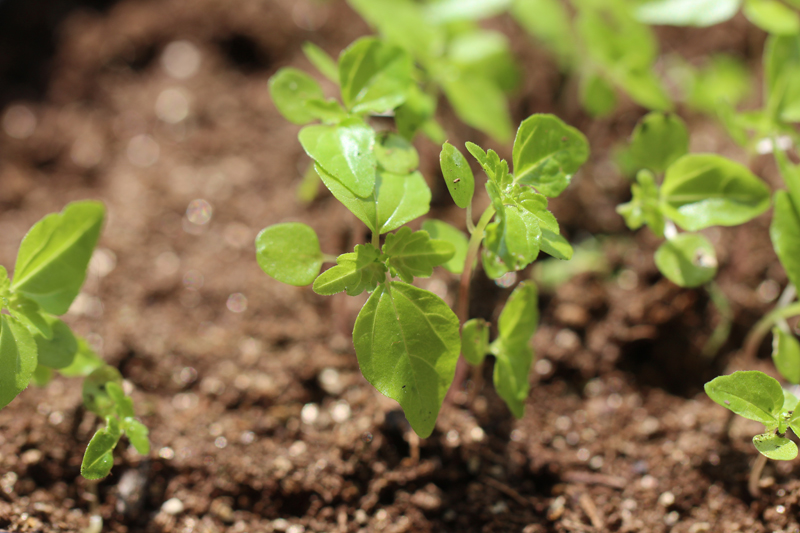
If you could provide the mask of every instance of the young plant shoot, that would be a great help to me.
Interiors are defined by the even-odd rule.
[[[482,244],[485,270],[494,278],[529,265],[542,250],[561,259],[569,259],[572,250],[547,207],[547,198],[560,194],[589,153],[584,136],[552,115],[534,115],[521,123],[513,149],[514,175],[496,153],[469,143],[468,148],[488,174],[487,189],[492,202],[474,226],[470,210],[476,181],[463,155],[451,145],[445,143],[441,157],[444,178],[457,206],[467,209],[470,237],[441,221],[427,220],[419,232],[404,225],[428,213],[432,192],[417,169],[419,156],[406,135],[375,131],[367,121],[368,115],[395,112],[414,97],[413,60],[404,49],[374,38],[361,38],[343,51],[336,65],[314,47],[309,57],[330,78],[337,72],[343,106],[334,100],[323,100],[321,87],[305,73],[282,68],[269,83],[277,107],[289,120],[304,125],[298,138],[327,189],[370,229],[371,241],[335,258],[336,265],[320,273],[322,264],[332,257],[323,253],[315,231],[302,223],[284,223],[266,227],[256,238],[257,262],[274,279],[296,286],[313,285],[313,290],[322,295],[372,293],[356,319],[352,336],[362,375],[379,390],[400,404],[412,428],[421,437],[429,437],[453,378],[462,343],[459,327],[468,318],[463,310],[457,315],[441,298],[412,284],[416,278],[431,276],[436,265],[460,274],[467,287]],[[518,417],[528,392],[528,373],[534,355],[528,345],[537,323],[536,288],[528,283],[519,286],[506,306],[499,324],[500,338],[493,343],[469,348],[473,361],[489,353],[496,354],[495,381],[498,391]],[[461,293],[460,307],[467,301]],[[322,124],[306,125],[318,119]]]
[[[11,280],[5,267],[0,266],[0,381],[0,408],[5,407],[33,381],[44,386],[51,378],[54,370],[65,376],[86,376],[83,388],[84,405],[91,411],[105,419],[106,427],[98,430],[88,445],[81,468],[81,474],[89,480],[107,476],[113,464],[113,450],[124,432],[140,454],[149,454],[148,430],[135,419],[132,401],[121,389],[122,378],[117,370],[105,364],[89,347],[85,340],[72,333],[69,327],[56,316],[66,313],[84,283],[89,262],[98,240],[105,214],[105,207],[97,201],[72,202],[60,213],[50,214],[34,225],[22,240]]]

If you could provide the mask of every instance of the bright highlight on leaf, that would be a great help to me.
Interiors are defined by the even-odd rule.
[[[319,273],[323,261],[323,257],[316,234],[313,229],[303,223],[284,223],[271,226],[261,231],[256,238],[256,255],[259,266],[269,275],[277,280],[290,285],[302,286],[311,284]]]
[[[758,371],[737,371],[730,375],[718,377],[705,385],[705,391],[712,400],[743,417],[760,422],[769,430],[778,428],[778,417],[781,413],[784,400],[783,391],[778,381]]]
[[[718,263],[713,245],[703,236],[699,234],[682,233],[664,242],[655,253],[655,262],[660,272],[672,282],[682,287],[697,287],[711,280],[716,275]]]
[[[757,450],[768,458],[775,460],[792,460],[796,458],[798,454],[798,447],[794,442],[787,438],[772,434],[760,434],[753,437],[753,443]]]

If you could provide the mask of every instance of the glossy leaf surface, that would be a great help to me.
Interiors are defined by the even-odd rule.
[[[454,246],[445,240],[433,240],[425,230],[414,232],[409,227],[402,227],[395,233],[387,234],[382,250],[387,257],[387,263],[392,274],[397,276],[407,283],[412,283],[415,277],[431,277],[434,267],[444,264],[454,256],[455,252]]]
[[[466,159],[461,152],[449,143],[444,143],[439,158],[441,168],[445,183],[451,196],[458,207],[465,208],[471,203],[475,187],[474,177],[471,169]]]
[[[655,253],[655,262],[660,272],[672,282],[682,287],[697,287],[713,279],[717,271],[717,260],[713,245],[702,234],[682,233],[663,243]]]
[[[778,427],[778,417],[781,412],[784,401],[784,394],[779,382],[763,373],[756,371],[737,371],[730,375],[720,376],[705,384],[705,391],[712,400],[743,417],[763,423],[768,430]]]
[[[66,313],[84,282],[89,261],[98,240],[105,214],[105,209],[102,203],[91,201],[84,201],[68,204],[61,213],[48,215],[32,227],[21,243],[17,258],[12,289],[35,301],[47,313],[58,315]]]
[[[428,437],[432,432],[445,395],[453,379],[461,345],[458,319],[446,303],[434,294],[402,282],[390,282],[378,288],[371,296],[359,314],[354,327],[353,337],[360,368],[365,378],[383,394],[399,402],[411,426],[420,437]]]
[[[666,174],[660,192],[660,207],[665,216],[671,219],[680,227],[688,231],[695,231],[715,225],[730,226],[741,224],[759,215],[769,208],[770,193],[768,187],[744,166],[714,154],[691,154],[683,157],[671,165]]]
[[[468,238],[462,231],[444,222],[433,219],[426,219],[422,225],[422,229],[428,232],[432,239],[437,239],[446,241],[453,245],[455,252],[452,258],[441,266],[452,273],[457,274],[462,274],[464,267],[468,249]]]
[[[798,454],[798,447],[792,440],[774,434],[767,433],[754,436],[752,441],[757,450],[769,459],[778,460],[792,460],[796,458]]]
[[[36,345],[31,334],[25,326],[10,315],[0,314],[0,409],[7,405],[23,390],[27,387],[37,366],[37,358]]]
[[[413,64],[411,56],[401,48],[371,37],[364,37],[356,41],[343,51],[339,58],[339,76],[342,98],[346,106],[351,112],[358,113],[382,112],[393,109],[403,103],[413,81],[412,76]]]
[[[324,93],[318,83],[310,76],[304,72],[295,68],[281,68],[269,81],[268,88],[275,106],[286,119],[295,124],[306,124],[313,121],[316,117],[306,109],[305,105],[308,100],[315,99],[324,99]]]
[[[81,475],[87,479],[102,479],[108,475],[113,465],[113,451],[119,441],[121,434],[118,420],[114,417],[107,417],[107,426],[97,431],[90,441],[85,452],[81,467]]]
[[[553,115],[533,115],[522,122],[518,130],[513,149],[513,166],[515,182],[524,185],[532,185],[546,196],[554,197],[559,195],[568,185],[573,175],[587,159],[589,154],[588,141],[578,130],[567,125]]]
[[[773,336],[773,346],[772,357],[777,369],[786,380],[794,384],[800,383],[800,343],[796,337],[791,333],[786,332],[777,327],[772,330]]]
[[[279,281],[296,286],[304,286],[312,283],[320,271],[323,261],[323,255],[321,251],[318,238],[313,229],[303,223],[283,223],[270,226],[261,231],[256,238],[256,254],[257,262],[264,272]]]

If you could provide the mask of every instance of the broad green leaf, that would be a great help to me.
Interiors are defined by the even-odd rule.
[[[91,411],[102,417],[108,417],[114,414],[116,409],[116,403],[106,390],[107,383],[112,382],[117,384],[121,384],[123,380],[121,375],[117,369],[108,365],[103,365],[95,370],[88,376],[84,380],[82,393],[84,405]]]
[[[399,135],[391,132],[384,132],[379,135],[374,150],[375,156],[379,167],[386,171],[396,174],[406,175],[417,169],[419,162],[419,157],[417,151],[406,139]]]
[[[524,282],[519,284],[507,301],[498,321],[499,339],[493,344],[493,353],[497,356],[493,376],[495,388],[517,419],[523,416],[524,404],[530,389],[528,377],[533,359],[533,352],[529,345],[538,323],[538,299],[535,285],[530,282]]]
[[[303,105],[304,109],[315,119],[319,119],[324,124],[338,124],[348,119],[349,115],[336,100],[331,98],[327,99],[313,98],[305,101]]]
[[[759,371],[737,371],[730,375],[720,376],[705,384],[705,390],[709,397],[717,403],[746,418],[763,423],[768,430],[778,427],[778,417],[781,412],[784,401],[784,394],[779,382],[773,378]]]
[[[440,82],[446,96],[458,117],[466,124],[486,133],[499,142],[504,143],[511,139],[512,129],[511,119],[505,95],[500,87],[487,78],[476,76],[467,69],[461,69],[455,66],[447,69],[446,73],[441,76]]]
[[[660,192],[660,207],[663,214],[687,231],[695,231],[715,225],[732,226],[744,223],[761,214],[769,208],[770,192],[767,186],[744,166],[714,154],[688,154],[672,164],[666,173]]]
[[[483,150],[480,146],[471,142],[466,142],[465,145],[467,149],[470,153],[481,165],[488,173],[489,169],[487,167],[488,161],[488,157],[487,152]]]
[[[574,251],[570,243],[562,236],[547,229],[542,229],[542,235],[540,243],[540,250],[559,260],[569,260],[572,258]]]
[[[323,255],[320,249],[318,237],[312,228],[302,223],[282,223],[267,227],[259,233],[255,241],[257,262],[264,272],[279,281],[296,286],[304,286],[312,283],[320,271],[323,261]]]
[[[97,431],[90,441],[85,452],[81,467],[81,475],[85,478],[91,480],[104,478],[109,474],[113,464],[113,451],[117,444],[121,435],[119,424],[116,418],[112,417],[106,419],[108,426]]]
[[[379,392],[399,402],[411,426],[420,437],[425,438],[432,433],[439,410],[453,379],[461,346],[458,319],[446,303],[434,294],[401,282],[390,282],[378,288],[371,296],[359,314],[354,327],[353,338],[359,365],[364,376]]]
[[[571,26],[570,15],[565,5],[560,0],[515,0],[510,12],[520,25],[531,35],[542,42],[549,49],[553,51],[562,66],[567,67],[571,66],[577,57],[578,53]]]
[[[750,22],[771,34],[786,35],[793,35],[800,32],[800,17],[796,11],[776,0],[744,0],[743,12]]]
[[[501,258],[508,270],[520,270],[535,260],[539,252],[542,233],[538,218],[528,211],[517,206],[506,206],[501,215],[499,211],[495,221],[489,224],[485,230],[485,247]]]
[[[382,262],[378,261],[380,253],[375,247],[370,244],[356,245],[355,252],[340,255],[337,259],[337,265],[327,270],[318,276],[313,285],[313,290],[319,294],[326,295],[332,295],[346,290],[349,296],[354,296],[360,294],[365,291],[372,292],[378,284],[386,279],[387,268]]]
[[[475,186],[473,173],[466,159],[461,152],[448,142],[443,144],[439,157],[442,173],[446,185],[454,201],[459,208],[465,208],[471,203],[474,193]]]
[[[408,227],[402,227],[395,233],[387,234],[382,250],[387,258],[387,263],[392,274],[397,276],[407,283],[412,283],[415,277],[430,277],[433,271],[433,267],[441,265],[450,260],[455,255],[455,247],[447,241],[441,240],[432,240],[426,230],[414,232]]]
[[[412,86],[408,93],[406,100],[402,105],[395,109],[395,122],[398,132],[408,140],[412,139],[418,130],[431,121],[435,113],[436,107],[436,99],[432,96],[424,92],[415,85]]]
[[[663,237],[665,225],[664,217],[659,208],[659,196],[658,187],[655,181],[655,177],[649,170],[642,170],[637,173],[637,183],[632,185],[632,201],[617,206],[617,211],[625,220],[627,226],[632,230],[636,230],[646,223],[657,236]]]
[[[772,330],[773,336],[773,346],[772,357],[777,369],[786,380],[794,384],[800,383],[800,343],[794,335],[785,331],[777,327]]]
[[[382,234],[395,229],[410,221],[427,213],[430,207],[431,192],[420,172],[416,172],[406,175],[399,175],[386,172],[378,172],[371,196],[364,198],[357,197],[337,180],[318,165],[316,169],[322,180],[334,196],[373,231],[377,231]]]
[[[446,34],[436,25],[424,17],[421,6],[413,0],[348,0],[348,4],[354,8],[371,26],[377,28],[379,32],[387,41],[402,47],[411,52],[423,62],[432,58],[440,56],[444,50]]]
[[[697,287],[713,279],[716,273],[718,263],[713,245],[701,234],[682,233],[664,242],[655,253],[655,262],[660,272],[672,282],[682,287]]]
[[[48,322],[43,315],[38,305],[31,300],[24,297],[19,294],[13,294],[9,299],[9,304],[8,309],[11,315],[27,326],[31,333],[40,335],[46,338],[52,338],[53,332]]]
[[[547,209],[547,198],[526,187],[515,187],[512,196],[514,202],[521,208],[536,217],[541,231],[541,239],[539,245],[541,250],[558,259],[567,260],[572,257],[573,251],[571,245],[559,233],[559,226],[554,216]]]
[[[500,14],[504,12],[510,7],[512,0],[440,0],[430,3],[424,4],[423,13],[428,19],[437,24],[448,23],[456,21],[473,20],[479,20],[492,17]]]
[[[306,73],[295,68],[281,68],[269,81],[268,88],[273,101],[277,109],[286,119],[295,124],[306,124],[313,121],[317,117],[305,108],[305,103],[312,99],[324,99],[324,93],[318,83]]]
[[[61,213],[48,215],[32,227],[21,243],[17,258],[12,289],[33,300],[47,313],[58,315],[66,313],[84,282],[89,261],[98,240],[105,213],[103,204],[92,201],[82,201],[68,204]]]
[[[689,145],[689,134],[685,124],[677,115],[654,112],[645,116],[637,125],[633,132],[629,149],[635,165],[639,168],[645,168],[657,173],[662,173],[676,160],[688,153]]]
[[[69,326],[59,319],[48,315],[45,319],[52,332],[50,340],[43,336],[34,334],[34,339],[37,346],[39,364],[48,367],[56,369],[62,369],[71,365],[78,350],[78,343]]]
[[[601,76],[596,74],[591,74],[582,80],[580,91],[580,98],[581,106],[594,117],[602,117],[608,115],[616,108],[617,102],[617,97],[616,92],[613,86]]]
[[[346,48],[339,57],[339,76],[342,98],[346,107],[353,113],[378,113],[394,109],[403,103],[413,81],[412,77],[413,63],[411,56],[401,48],[372,37],[362,37]]]
[[[504,91],[509,92],[517,88],[521,77],[520,70],[511,51],[508,38],[502,33],[494,31],[479,29],[456,34],[448,45],[448,61],[464,73],[485,78],[491,81],[499,88]]]
[[[86,340],[80,336],[76,336],[78,344],[78,348],[72,363],[67,367],[59,369],[59,373],[67,377],[86,376],[90,375],[93,371],[105,364],[103,360],[90,348]]]
[[[27,387],[37,366],[37,358],[36,345],[31,334],[26,327],[12,316],[0,314],[0,409],[6,406],[23,390]]]
[[[437,239],[446,241],[453,245],[455,253],[451,259],[442,265],[446,269],[452,273],[457,274],[461,274],[464,268],[468,249],[468,238],[463,232],[445,222],[433,219],[426,219],[422,225],[422,229],[428,232],[432,239]]]
[[[481,365],[489,351],[489,325],[485,320],[478,318],[474,318],[464,323],[461,333],[461,337],[462,355],[467,362],[474,366]]]
[[[589,152],[588,143],[583,134],[576,129],[569,126],[553,115],[531,115],[523,121],[518,129],[513,148],[513,159],[514,181],[519,184],[535,186],[545,196],[554,197],[559,195],[568,185],[573,175],[588,158]]]
[[[798,449],[796,444],[790,439],[773,434],[767,433],[753,436],[753,443],[758,451],[769,459],[778,460],[792,460],[796,458],[798,454]]]
[[[149,433],[148,428],[140,422],[132,418],[127,418],[123,420],[122,425],[125,433],[131,443],[140,455],[148,455],[150,450]]]
[[[54,372],[51,368],[40,365],[38,365],[35,370],[32,376],[32,382],[38,387],[43,387],[49,384],[52,380],[54,376]]]
[[[335,83],[339,83],[338,67],[334,59],[318,46],[307,40],[302,46],[303,52],[309,61],[327,78]]]
[[[486,248],[481,249],[481,260],[484,272],[488,278],[495,280],[500,278],[504,275],[509,272],[509,269],[498,255]]]
[[[373,192],[377,162],[373,152],[376,141],[374,130],[359,119],[349,119],[338,126],[322,125],[307,126],[301,130],[298,137],[305,151],[312,159],[357,196],[366,198]]]
[[[734,16],[740,7],[741,0],[653,0],[639,5],[636,11],[637,18],[642,22],[653,25],[697,26],[702,27],[711,26],[728,20]]]
[[[800,121],[800,35],[787,36],[783,35],[772,35],[767,40],[764,51],[764,63],[766,107],[772,120],[776,119],[786,122],[795,122]]]
[[[538,296],[536,285],[532,282],[528,281],[518,284],[508,299],[498,320],[498,330],[500,339],[507,344],[527,344],[535,332],[537,327],[539,318],[538,305]]]
[[[787,192],[780,190],[774,194],[774,213],[770,228],[770,235],[774,249],[789,279],[796,287],[800,287],[800,219]]]

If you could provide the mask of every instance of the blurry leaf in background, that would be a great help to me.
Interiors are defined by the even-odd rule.
[[[715,251],[712,244],[703,236],[698,234],[682,233],[664,242],[655,253],[655,262],[660,272],[672,282],[682,287],[690,288],[699,286],[713,279],[717,271],[717,261]]]
[[[422,225],[422,229],[428,232],[432,239],[437,239],[446,241],[452,244],[455,249],[455,254],[450,260],[442,265],[446,269],[452,273],[457,274],[462,274],[464,267],[468,249],[468,237],[460,230],[442,221],[433,219],[426,219]]]
[[[409,91],[405,102],[395,110],[395,121],[398,132],[408,140],[413,139],[415,133],[433,118],[436,108],[436,98],[424,92],[414,84]],[[433,140],[437,144],[442,144],[435,140]]]
[[[512,3],[512,0],[435,0],[423,5],[423,11],[426,17],[433,22],[438,24],[464,20],[479,20],[492,17],[500,14],[506,11]]]
[[[515,0],[511,10],[512,15],[529,34],[540,41],[555,54],[562,68],[570,67],[577,59],[578,53],[571,26],[570,15],[564,3],[559,0]]]
[[[59,373],[67,377],[86,376],[90,375],[93,371],[106,363],[93,351],[84,338],[76,335],[78,347],[75,355],[71,364],[67,367],[59,369]]]
[[[311,63],[328,79],[338,84],[339,82],[338,67],[336,61],[322,49],[313,43],[308,41],[303,44],[302,49],[304,53]]]
[[[419,165],[419,157],[417,151],[406,139],[399,135],[392,132],[382,132],[378,134],[377,141],[374,147],[374,153],[379,167],[386,171],[398,174],[408,174],[416,170]]]
[[[745,0],[743,7],[743,12],[750,22],[771,34],[784,35],[793,35],[800,32],[800,15],[794,10],[776,0]]]
[[[714,154],[688,154],[672,164],[667,171],[660,192],[660,209],[665,216],[687,231],[694,231],[715,225],[732,226],[741,224],[761,214],[769,208],[770,200],[770,192],[768,187],[748,169],[742,165]]]
[[[646,223],[657,236],[663,237],[665,226],[665,219],[659,207],[659,191],[653,174],[647,170],[642,170],[637,173],[637,182],[631,186],[632,198],[630,202],[617,206],[617,211],[625,220],[627,226],[634,231],[639,228]]]
[[[798,446],[790,439],[773,434],[767,433],[753,436],[753,444],[759,452],[768,458],[775,460],[792,460],[796,458],[798,454]]]
[[[787,191],[776,191],[774,198],[774,212],[770,227],[770,235],[774,249],[790,281],[796,287],[800,287],[800,217],[794,207]]]
[[[296,196],[299,201],[304,204],[309,204],[317,198],[319,191],[320,179],[315,170],[313,161],[308,166],[302,177],[300,182],[297,186],[296,191]]]
[[[349,5],[355,10],[388,41],[402,47],[415,55],[422,62],[441,55],[444,49],[446,35],[424,16],[422,6],[412,0],[347,0]]]
[[[606,275],[610,273],[610,268],[605,254],[599,242],[595,238],[590,238],[576,245],[571,259],[566,262],[556,259],[541,259],[535,262],[532,268],[531,277],[542,290],[553,291],[576,276],[586,273],[596,273],[600,275]]]
[[[103,365],[94,370],[83,382],[83,389],[82,393],[84,405],[91,411],[99,416],[104,417],[110,416],[114,414],[116,410],[116,403],[107,391],[107,385],[110,381],[121,386],[123,379],[119,371],[115,368],[109,365]]]
[[[636,16],[639,21],[653,25],[697,26],[701,27],[711,26],[728,20],[734,16],[739,9],[742,0],[655,0],[640,4],[636,10]]]
[[[0,313],[0,408],[5,407],[23,390],[27,387],[37,366],[37,356],[36,345],[32,336],[27,327],[11,316]]]
[[[408,92],[413,83],[412,75],[413,61],[410,55],[400,47],[389,44],[373,37],[364,37],[357,40],[346,48],[339,57],[339,75],[342,98],[346,107],[354,113],[379,113],[394,109],[405,101]]]
[[[439,79],[443,90],[458,117],[465,123],[488,134],[498,142],[505,143],[511,139],[512,133],[511,119],[506,100],[503,90],[486,77],[478,77],[468,70],[463,70],[451,65]]]
[[[608,115],[616,108],[617,102],[616,92],[613,86],[600,75],[591,74],[582,79],[579,96],[582,107],[594,117],[602,117]]]
[[[480,30],[461,33],[455,36],[449,44],[448,51],[448,57],[451,62],[465,72],[472,72],[474,76],[482,77],[493,80],[498,87],[507,92],[516,88],[519,84],[521,74],[510,49],[508,38],[499,32]]]
[[[775,327],[772,331],[773,335],[773,345],[772,358],[777,369],[784,378],[791,383],[796,384],[800,383],[800,343],[796,337],[790,332],[785,331],[779,327]]]
[[[636,126],[633,132],[629,149],[635,165],[641,168],[645,168],[657,173],[663,173],[675,161],[687,153],[689,148],[689,134],[686,126],[682,119],[675,115],[656,112],[652,112],[642,118]]]
[[[764,65],[766,101],[766,107],[771,113],[773,117],[786,122],[800,122],[800,36],[794,35],[792,36],[770,36],[767,40],[764,51]]]
[[[296,286],[303,286],[311,284],[319,273],[323,262],[323,255],[320,249],[318,237],[312,228],[302,223],[283,223],[270,226],[261,231],[256,238],[256,252],[257,262],[264,272],[279,281]]]
[[[694,72],[686,85],[688,105],[704,112],[715,113],[721,104],[726,104],[734,108],[747,97],[753,90],[750,73],[743,61],[733,56],[718,54],[711,57],[706,65]]]

